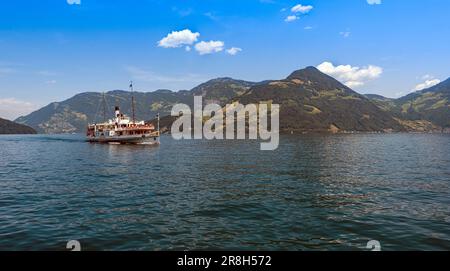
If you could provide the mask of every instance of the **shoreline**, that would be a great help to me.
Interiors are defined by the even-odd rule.
[[[435,131],[425,132],[416,131],[406,132],[378,132],[356,131],[341,132],[333,133],[335,132],[315,131],[292,131],[294,132],[286,131],[280,131],[280,135],[286,136],[287,135],[379,135],[402,134],[423,134],[421,135],[430,134],[441,134],[445,135],[450,134],[450,132],[439,132]],[[0,136],[57,136],[78,135],[84,135],[84,133],[54,133],[50,134],[40,133],[35,134],[0,134]],[[172,134],[170,133],[161,133],[161,135],[165,135],[167,136]]]

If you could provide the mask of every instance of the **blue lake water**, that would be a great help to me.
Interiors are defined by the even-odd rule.
[[[364,250],[369,240],[379,240],[383,250],[450,250],[450,135],[393,134],[389,135],[282,136],[278,151],[260,152],[258,142],[238,141],[174,141],[170,136],[163,136],[161,147],[102,145],[85,143],[81,135],[0,136],[0,250],[64,250],[68,240],[80,240],[83,250]]]

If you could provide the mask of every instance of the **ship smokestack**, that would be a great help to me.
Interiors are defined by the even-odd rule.
[[[119,118],[120,116],[120,110],[119,106],[116,106],[115,109],[115,114],[116,118]]]

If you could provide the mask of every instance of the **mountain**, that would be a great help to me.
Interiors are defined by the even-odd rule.
[[[113,114],[114,105],[120,105],[121,111],[131,116],[131,112],[132,96],[131,92],[116,90],[105,93],[106,105],[102,102],[104,94],[91,92],[82,93],[62,102],[58,102],[52,103],[47,106],[24,117],[17,118],[16,122],[25,124],[34,128],[41,133],[64,133],[83,132],[88,123],[104,121],[104,114],[108,120]],[[135,111],[137,119],[153,119],[158,112],[164,115],[170,114],[171,109],[174,104],[192,102],[189,93],[185,92],[174,92],[166,90],[157,90],[159,91],[145,93],[139,92],[134,92],[136,109]]]
[[[20,124],[8,120],[2,119],[0,117],[0,134],[36,134],[36,132],[33,128]]]
[[[363,96],[365,96],[369,99],[376,105],[384,111],[392,114],[397,117],[401,117],[400,111],[397,104],[395,99],[385,97],[380,95],[374,94],[367,94]]]
[[[308,132],[342,132],[355,131],[366,132],[389,131],[403,131],[404,127],[387,112],[381,109],[366,97],[357,93],[333,78],[321,72],[313,66],[308,68],[296,71],[283,80],[271,81],[251,87],[249,91],[237,99],[244,104],[265,101],[280,104],[280,129],[285,131]]]
[[[193,105],[193,96],[202,95],[205,103],[218,103],[223,106],[227,103],[237,101],[243,104],[269,102],[280,104],[280,127],[282,131],[295,132],[372,132],[395,131],[442,131],[442,127],[450,127],[450,79],[434,87],[397,99],[392,99],[377,95],[361,95],[329,76],[312,67],[295,71],[285,79],[264,81],[257,83],[229,78],[219,78],[211,80],[192,89],[175,92],[168,90],[158,90],[154,92],[135,92],[136,110],[136,119],[153,120],[157,113],[161,114],[163,127],[169,127],[175,118],[163,117],[169,115],[173,105],[177,103]],[[87,123],[103,121],[104,110],[101,93],[85,92],[61,102],[54,103],[15,121],[32,127],[41,133],[61,133],[84,132]],[[125,114],[131,115],[131,104],[132,94],[126,91],[116,90],[105,93],[106,103],[106,118],[110,118],[113,114],[112,110],[115,105],[119,105]]]
[[[403,117],[404,118],[410,120],[426,120],[444,128],[450,128],[450,78],[437,85],[421,91],[413,93],[396,100],[396,103]]]
[[[450,78],[433,87],[409,94],[409,95],[396,99],[392,99],[377,95],[370,94],[365,96],[383,110],[389,113],[399,120],[406,127],[408,131],[446,131],[450,129]]]
[[[253,86],[257,83],[240,80],[236,80],[231,78],[218,78],[209,81],[200,85],[196,87],[191,90],[192,94],[196,96],[202,96],[206,104],[210,103],[214,103],[219,104],[223,106],[233,98],[241,95],[250,89]]]
[[[105,93],[105,98],[106,102],[105,111],[102,101],[103,93],[87,92],[79,94],[65,101],[52,103],[26,116],[18,118],[16,122],[28,125],[34,128],[40,133],[65,133],[84,132],[88,123],[103,121],[104,111],[108,120],[113,114],[113,107],[118,104],[123,112],[131,117],[131,105],[132,96],[131,92],[120,90],[116,90]],[[225,103],[228,99],[245,91],[254,83],[228,78],[218,78],[205,83],[189,91],[182,91],[174,92],[170,90],[159,90],[152,92],[135,92],[136,119],[143,120],[147,120],[154,119],[159,112],[161,116],[170,115],[173,104],[181,103],[193,105],[193,95],[202,95],[208,102],[215,101]]]

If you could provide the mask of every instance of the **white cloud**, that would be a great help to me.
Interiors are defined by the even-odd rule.
[[[70,5],[81,5],[81,0],[67,0],[67,3]]]
[[[305,25],[304,30],[311,30],[314,28],[311,26],[306,26]]]
[[[357,88],[362,86],[366,83],[363,82],[357,81],[349,81],[344,84],[350,88]]]
[[[237,54],[242,51],[242,49],[237,47],[233,47],[227,50],[227,52],[228,54],[233,56]]]
[[[378,5],[382,4],[382,0],[367,0],[367,3],[370,5]]]
[[[438,79],[431,79],[430,76],[428,75],[429,76],[424,76],[424,78],[430,78],[430,79],[426,79],[425,82],[419,84],[415,86],[414,91],[418,91],[426,89],[434,86],[440,83],[442,81]]]
[[[313,8],[313,6],[309,5],[305,6],[301,4],[298,4],[291,8],[291,11],[294,14],[292,14],[286,17],[284,21],[287,22],[293,22],[299,19],[301,18],[297,15],[298,13],[305,14],[309,13]],[[282,11],[284,11],[283,9]]]
[[[5,118],[10,120],[14,120],[21,116],[27,115],[28,114],[34,111],[39,108],[38,106],[31,103],[15,99],[16,98],[0,98],[0,117]]]
[[[49,84],[51,84],[49,85],[55,84],[58,82],[55,80],[49,80],[44,83]]]
[[[314,7],[310,5],[304,6],[301,4],[299,4],[297,5],[293,7],[292,7],[291,11],[294,13],[300,13],[305,14],[310,12],[313,8]]]
[[[191,47],[190,46],[186,46],[185,49],[186,52],[190,52],[191,51]]]
[[[196,51],[201,55],[203,55],[215,53],[223,51],[224,47],[224,42],[220,41],[210,41],[208,42],[202,41],[198,43],[195,46]]]
[[[369,81],[380,77],[384,70],[381,67],[370,65],[366,67],[353,67],[350,65],[345,65],[335,66],[329,62],[324,62],[316,67],[324,73],[336,78],[344,84],[351,88],[358,87],[362,86]]]
[[[287,16],[285,20],[285,22],[291,22],[295,21],[299,19],[299,17],[295,15],[289,15],[291,16]]]
[[[176,48],[181,47],[185,45],[191,45],[197,41],[200,34],[199,32],[194,33],[190,30],[188,29],[184,29],[186,30],[178,31],[174,31],[169,34],[164,38],[158,42],[158,46],[160,47],[167,48]]]

